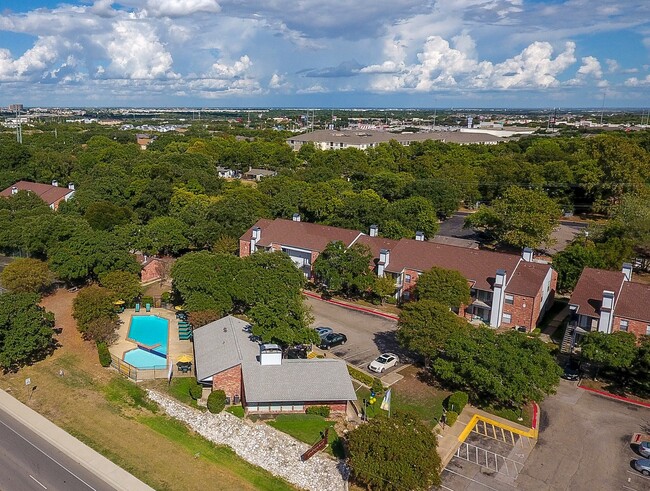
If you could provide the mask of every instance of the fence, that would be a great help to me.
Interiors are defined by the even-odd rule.
[[[156,366],[148,368],[137,368],[112,354],[111,355],[111,367],[115,368],[120,373],[137,382],[145,380],[166,379],[169,377],[169,366],[168,364]],[[174,366],[172,370],[172,377],[194,377],[193,371],[187,372],[180,371],[177,366]]]

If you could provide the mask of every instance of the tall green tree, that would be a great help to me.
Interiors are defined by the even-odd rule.
[[[127,271],[123,271],[115,270],[100,276],[100,281],[101,285],[110,291],[114,297],[129,303],[142,295],[143,289],[138,275]]]
[[[38,305],[39,295],[26,293],[0,295],[0,366],[6,370],[16,368],[24,364],[34,362],[54,349],[53,338],[54,316]]]
[[[356,295],[370,288],[374,281],[374,276],[370,268],[373,257],[372,253],[367,246],[360,244],[355,244],[348,248],[340,241],[329,243],[313,264],[313,271],[319,282],[332,291],[341,292],[347,295]]]
[[[349,434],[348,443],[349,457],[348,461],[355,481],[368,489],[384,491],[427,490],[440,484],[441,460],[436,450],[438,441],[432,431],[410,414],[394,411],[390,417],[377,417],[359,426]]]
[[[103,319],[111,321],[115,321],[117,317],[113,303],[115,299],[114,294],[107,289],[94,284],[80,290],[73,302],[73,309],[72,314],[77,322],[77,328],[82,334],[86,333],[91,325],[99,319]]]
[[[422,273],[418,278],[415,290],[415,294],[419,300],[431,300],[452,308],[458,308],[462,305],[468,305],[471,301],[469,284],[466,278],[456,270],[450,270],[438,267],[434,267],[429,270]]]
[[[552,242],[551,234],[556,226],[561,215],[561,210],[557,203],[548,197],[544,192],[512,186],[508,188],[502,197],[495,200],[491,206],[481,206],[479,210],[466,218],[466,226],[472,227],[485,233],[493,242],[518,248],[529,247],[535,248]]]
[[[582,357],[586,360],[593,363],[602,368],[610,369],[614,370],[628,368],[632,365],[638,353],[638,349],[636,345],[636,338],[633,333],[620,331],[609,334],[597,331],[586,333],[583,338],[580,345]]]
[[[558,273],[558,290],[565,292],[573,290],[579,279],[584,267],[601,268],[605,267],[604,262],[593,242],[581,241],[576,241],[558,253],[553,258],[553,267]]]
[[[52,273],[49,269],[47,263],[36,259],[28,258],[21,258],[13,261],[7,265],[0,275],[0,283],[9,290],[15,293],[39,293],[51,285],[54,277]]]

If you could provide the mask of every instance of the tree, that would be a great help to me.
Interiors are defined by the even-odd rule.
[[[210,413],[217,414],[222,412],[225,407],[226,396],[224,390],[214,390],[208,395],[207,402],[207,407]]]
[[[375,277],[372,286],[371,285],[372,292],[380,298],[383,305],[384,300],[391,297],[395,294],[396,288],[395,281],[392,277],[388,276],[383,276],[381,277]]]
[[[15,293],[37,293],[42,291],[51,285],[53,279],[53,275],[45,262],[30,258],[21,258],[13,261],[7,265],[0,275],[0,283],[9,290]]]
[[[466,226],[475,228],[483,232],[494,242],[519,248],[528,247],[534,248],[551,243],[551,234],[556,226],[561,213],[560,207],[542,191],[532,190],[513,186],[508,188],[501,198],[497,198],[491,206],[481,206],[478,211],[467,217],[465,222]]]
[[[0,366],[6,370],[16,368],[20,365],[34,361],[53,350],[53,336],[54,316],[38,305],[39,298],[37,294],[25,293],[9,293],[0,296]]]
[[[431,360],[437,357],[449,338],[453,333],[467,329],[468,325],[467,321],[457,315],[446,306],[432,300],[425,299],[419,301],[407,303],[401,311],[398,326],[397,338],[401,345],[425,358],[425,366],[429,366]]]
[[[107,201],[92,202],[86,209],[84,216],[92,228],[99,230],[111,230],[116,226],[124,224],[131,220],[133,214],[128,208],[119,206]]]
[[[561,371],[547,346],[540,340],[514,331],[498,334],[486,327],[453,331],[445,343],[443,353],[433,361],[432,370],[435,377],[444,385],[452,389],[460,389],[466,391],[474,401],[485,404],[494,404],[501,407],[518,407],[530,401],[540,401],[548,394],[552,393],[559,382]]]
[[[366,290],[374,283],[374,276],[370,268],[373,257],[372,253],[368,247],[362,244],[355,244],[348,248],[340,241],[329,243],[313,264],[313,271],[318,280],[330,290],[344,293],[348,295],[354,295]]]
[[[418,278],[415,290],[416,297],[421,300],[431,300],[452,308],[458,308],[462,305],[468,305],[471,301],[469,284],[466,278],[456,270],[450,270],[438,267],[434,267],[429,270],[421,274]]]
[[[630,369],[629,384],[630,388],[634,393],[643,397],[647,397],[650,393],[650,336],[644,336],[638,349],[637,356]]]
[[[348,447],[350,456],[348,461],[355,480],[369,489],[384,491],[427,490],[440,484],[441,461],[437,451],[437,440],[432,431],[410,414],[394,411],[390,418],[379,416],[367,423],[359,426],[349,434]]]
[[[579,240],[571,244],[564,250],[557,253],[553,258],[553,267],[558,273],[558,291],[571,291],[577,283],[585,267],[600,268],[604,267],[603,261],[598,251],[592,242],[581,243]]]
[[[138,275],[127,271],[122,271],[116,270],[105,274],[100,277],[100,282],[102,286],[111,291],[114,297],[129,303],[142,295],[143,291]]]
[[[157,217],[152,220],[143,228],[141,240],[142,240],[142,249],[146,252],[151,254],[176,255],[190,246],[189,241],[186,236],[187,232],[187,227],[183,222],[175,218],[169,217]]]
[[[73,302],[73,310],[72,315],[76,319],[78,330],[84,335],[93,322],[99,319],[105,319],[113,321],[117,319],[113,302],[115,298],[112,293],[107,289],[94,284],[81,290]]]
[[[84,338],[108,345],[112,344],[118,339],[117,330],[119,326],[116,319],[103,316],[90,321],[87,325],[84,333]]]
[[[634,361],[637,355],[636,336],[632,333],[619,331],[609,334],[598,331],[593,331],[584,335],[581,344],[581,354],[584,359],[595,364],[599,367],[616,370],[630,367]]]

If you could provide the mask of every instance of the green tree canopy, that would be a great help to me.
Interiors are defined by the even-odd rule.
[[[584,359],[605,368],[616,369],[627,368],[631,366],[637,355],[636,337],[633,333],[620,331],[609,334],[597,331],[593,331],[585,334],[581,342],[581,352]]]
[[[115,312],[115,307],[113,303],[115,299],[114,294],[107,289],[94,284],[80,290],[73,302],[73,310],[72,314],[76,321],[78,330],[84,335],[93,322],[97,322],[99,319],[116,320],[117,316]]]
[[[45,262],[30,258],[21,258],[13,261],[7,265],[0,275],[0,284],[9,290],[15,293],[37,293],[42,291],[51,285],[53,280],[53,275]]]
[[[364,291],[371,287],[374,281],[374,276],[370,268],[373,257],[372,253],[368,247],[362,244],[355,244],[348,248],[340,241],[329,243],[323,252],[318,257],[313,265],[314,273],[320,283],[326,285],[328,289],[350,295],[354,295]]]
[[[369,489],[384,491],[427,490],[440,484],[441,460],[436,450],[438,441],[432,431],[410,414],[394,411],[390,418],[379,416],[359,426],[349,434],[348,445],[350,458],[348,462],[355,480]]]
[[[553,258],[553,267],[558,273],[558,291],[571,291],[577,283],[585,267],[600,268],[604,268],[604,263],[598,251],[592,242],[582,243],[576,241],[563,250],[557,253]]]
[[[39,296],[35,294],[25,293],[17,293],[0,295],[0,367],[7,369],[15,368],[23,364],[35,361],[53,349],[53,337],[54,317],[52,313],[45,311],[42,307],[38,306]]]
[[[514,331],[498,334],[486,327],[454,331],[446,341],[443,354],[433,361],[432,367],[433,373],[442,384],[454,389],[466,390],[474,400],[483,403],[493,404],[503,407],[518,407],[530,401],[541,401],[545,395],[552,393],[559,382],[561,370],[545,344],[537,338],[532,338]]]
[[[551,243],[551,234],[556,226],[561,213],[560,207],[542,191],[532,190],[513,186],[508,188],[502,197],[495,200],[491,206],[481,206],[478,211],[466,218],[466,225],[484,232],[494,242],[519,248],[528,247],[536,248],[542,245]]]
[[[432,300],[441,304],[454,308],[459,308],[461,304],[466,305],[471,301],[469,284],[466,278],[456,270],[450,270],[437,267],[433,268],[421,274],[418,278],[415,290],[415,294],[419,300]]]
[[[138,275],[131,272],[115,270],[100,276],[100,284],[111,292],[113,297],[117,298],[129,303],[142,295],[143,291]]]

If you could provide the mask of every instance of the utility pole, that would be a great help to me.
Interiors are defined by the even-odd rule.
[[[23,143],[22,138],[22,128],[20,115],[20,111],[17,107],[16,110],[16,135],[17,141],[20,145],[21,144]]]

